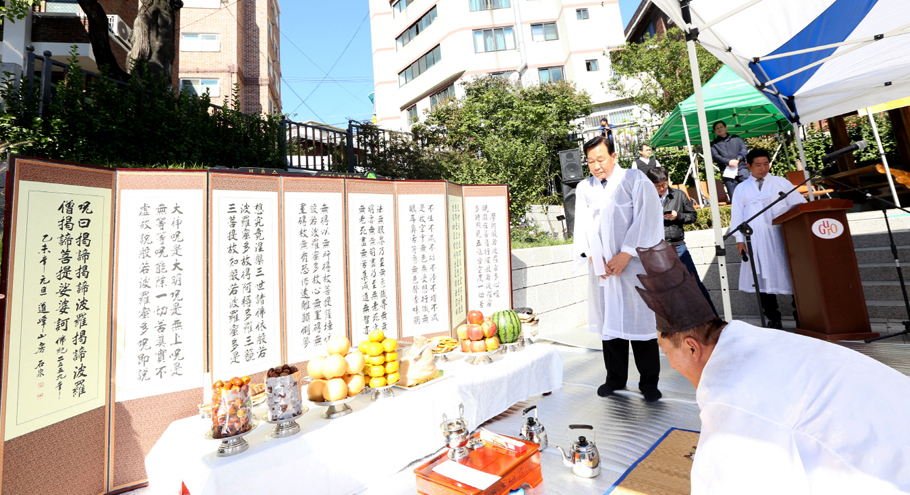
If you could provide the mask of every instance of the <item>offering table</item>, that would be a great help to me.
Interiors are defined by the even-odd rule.
[[[415,461],[439,450],[445,443],[439,427],[444,413],[450,418],[458,417],[458,404],[464,404],[464,418],[472,430],[521,401],[562,387],[563,360],[551,345],[538,344],[527,347],[524,351],[495,356],[492,364],[471,367],[464,359],[438,365],[447,376],[418,390],[395,389],[395,397],[371,403],[367,393],[363,393],[349,404],[354,413],[330,421],[321,417],[322,407],[307,404],[311,409],[297,421],[303,431],[293,436],[279,439],[269,438],[270,425],[261,425],[245,437],[251,447],[235,457],[216,457],[217,443],[204,439],[212,420],[196,416],[176,421],[170,425],[145,460],[151,491],[156,494],[176,494],[183,482],[191,495],[266,494],[300,493],[347,494],[381,481]],[[257,407],[255,414],[262,415],[266,409]]]

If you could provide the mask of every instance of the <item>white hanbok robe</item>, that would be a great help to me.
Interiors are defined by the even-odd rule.
[[[794,192],[750,223],[753,233],[751,237],[754,258],[761,292],[772,294],[793,294],[792,286],[781,226],[772,226],[772,220],[791,209],[795,205],[806,202],[800,193]],[[736,227],[779,197],[779,192],[788,192],[793,186],[788,180],[768,174],[760,192],[753,176],[736,186],[731,211],[731,229]],[[755,293],[750,262],[742,262],[740,270],[739,289],[746,292]],[[738,242],[745,242],[745,236],[740,232],[736,232],[734,236]]]
[[[604,340],[619,338],[629,340],[650,340],[656,338],[656,317],[635,290],[640,285],[637,275],[645,273],[636,251],[637,247],[652,247],[663,239],[663,218],[659,198],[652,182],[641,171],[622,169],[616,165],[605,188],[597,177],[590,177],[579,184],[576,190],[574,251],[577,271],[585,264],[589,273],[589,328]],[[633,257],[619,276],[598,277],[605,274],[604,260],[609,261],[620,252],[628,253]]]
[[[910,493],[910,422],[905,418],[910,406],[910,378],[881,363],[843,346],[777,330],[760,328],[734,320],[722,331],[719,340],[704,369],[696,393],[702,428],[691,473],[691,495],[748,495],[752,494],[847,495],[866,494],[885,495]]]

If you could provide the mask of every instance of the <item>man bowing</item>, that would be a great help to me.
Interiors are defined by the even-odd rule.
[[[768,322],[768,328],[782,329],[781,316],[775,294],[793,295],[790,275],[781,227],[772,225],[772,220],[806,200],[799,194],[791,194],[749,224],[753,228],[752,243],[755,268],[759,279],[760,296],[763,310]],[[792,186],[788,180],[770,174],[770,157],[765,149],[754,149],[748,153],[746,159],[752,176],[740,184],[733,199],[731,215],[731,228],[734,228],[760,211],[778,198],[780,194],[791,190]],[[740,269],[739,290],[754,293],[755,289],[750,263],[743,262]],[[741,255],[747,251],[744,234],[740,230],[734,234],[737,241],[737,250]]]
[[[646,401],[653,402],[662,397],[657,385],[660,365],[655,316],[636,293],[637,275],[644,273],[635,249],[652,246],[663,238],[663,217],[658,195],[650,180],[639,170],[629,170],[616,166],[613,142],[600,135],[584,144],[588,166],[593,176],[580,183],[576,190],[576,216],[574,248],[577,269],[586,264],[589,272],[589,329],[601,336],[607,373],[606,382],[597,389],[598,396],[609,396],[616,390],[625,388],[628,377],[628,348],[631,341],[635,362],[640,374],[639,388]]]

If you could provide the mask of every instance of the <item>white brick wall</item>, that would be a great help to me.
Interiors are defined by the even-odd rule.
[[[587,271],[581,271],[577,274],[572,272],[573,267],[571,245],[555,246],[512,250],[512,266],[513,300],[514,307],[530,307],[540,316],[541,327],[574,328],[585,324],[587,320]]]

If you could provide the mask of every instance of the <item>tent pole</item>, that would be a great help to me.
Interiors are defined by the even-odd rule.
[[[728,322],[733,319],[726,265],[726,259],[725,242],[723,237],[719,207],[717,203],[717,190],[715,178],[715,170],[713,164],[704,101],[702,93],[702,85],[696,51],[695,40],[687,35],[687,49],[697,106],[697,111],[706,172],[706,180],[712,200],[710,204],[715,241],[716,256],[719,274],[724,317]],[[688,11],[688,2],[684,0],[680,3],[684,11],[684,17],[688,23],[692,23]]]
[[[704,206],[701,191],[699,187],[699,179],[697,163],[693,154],[690,142],[687,123],[684,115],[680,111],[680,113],[684,127],[688,153],[690,160],[690,171],[694,169],[693,181],[697,196],[698,203],[700,206]],[[685,180],[682,184],[685,185]]]
[[[882,161],[885,170],[885,174],[887,178],[894,202],[899,207],[901,207],[887,160],[880,138],[874,118],[870,108],[866,108],[869,119]]]
[[[810,176],[807,167],[804,150],[802,142],[801,133],[802,125],[798,123],[794,128],[800,159],[800,163],[798,169],[803,171],[804,175],[804,179],[808,180]],[[808,195],[809,193],[808,201],[815,201],[813,190],[815,188],[810,180],[808,183]]]

